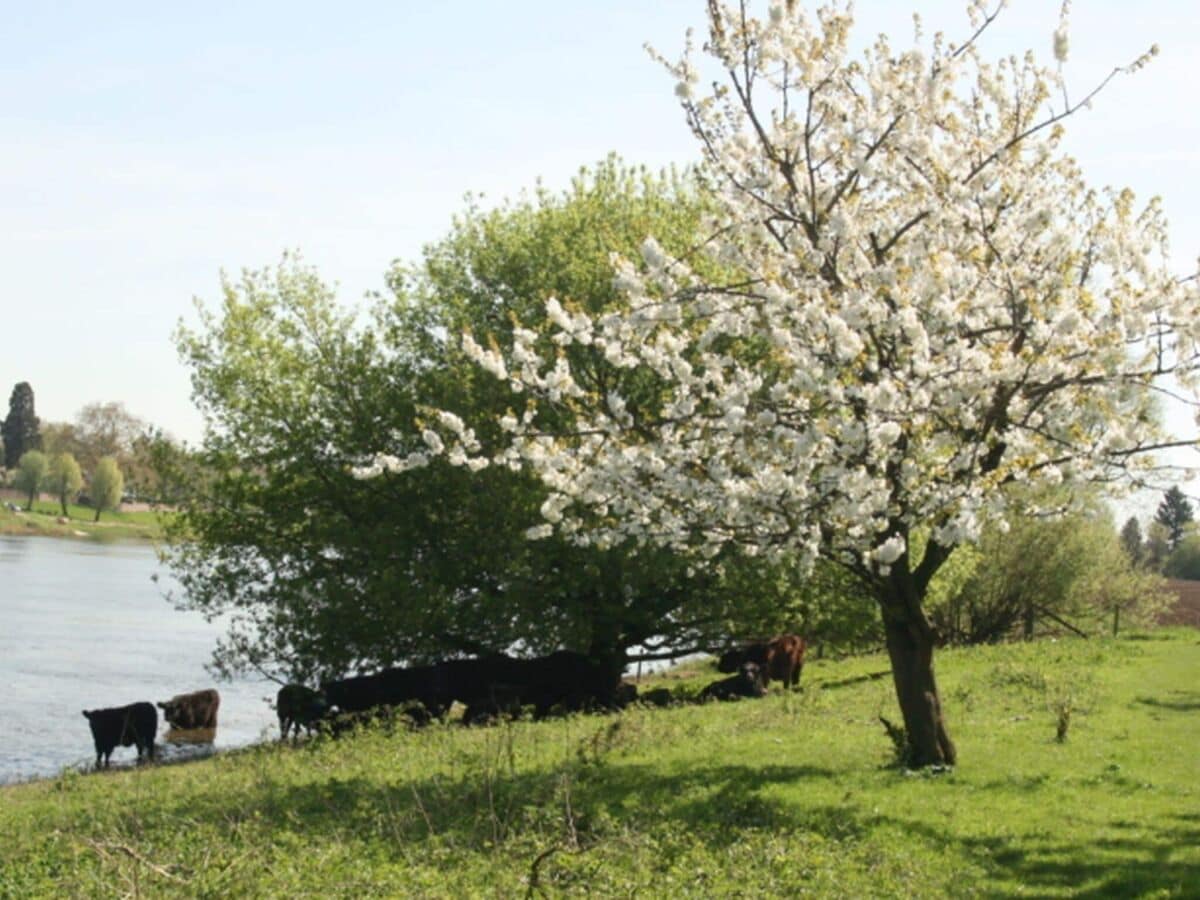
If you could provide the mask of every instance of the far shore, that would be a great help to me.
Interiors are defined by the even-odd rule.
[[[144,503],[124,503],[115,511],[105,510],[97,522],[94,508],[68,503],[66,517],[57,499],[42,495],[35,499],[32,510],[26,510],[27,496],[8,488],[0,488],[0,536],[35,536],[98,540],[127,540],[157,542],[163,539],[161,512]]]

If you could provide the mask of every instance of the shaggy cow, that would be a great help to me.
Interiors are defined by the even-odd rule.
[[[703,701],[711,699],[726,700],[737,700],[744,697],[755,698],[764,696],[767,692],[762,680],[759,666],[753,662],[743,662],[736,674],[724,679],[710,683],[699,693],[699,699]]]
[[[327,714],[329,705],[323,694],[302,684],[290,683],[281,687],[276,696],[276,709],[281,731],[281,740],[287,738],[290,731],[297,737],[302,726],[305,730],[310,735],[313,729]]]
[[[204,729],[215,729],[217,725],[217,715],[220,703],[220,696],[216,689],[207,689],[191,693],[177,695],[166,701],[162,701],[157,704],[162,710],[165,721],[173,728],[181,730]]]
[[[102,760],[105,768],[109,767],[111,755],[116,746],[137,746],[138,759],[142,760],[144,752],[150,760],[154,760],[154,741],[157,729],[157,711],[151,702],[138,702],[122,707],[81,711],[83,716],[88,719],[97,753],[96,767],[100,769]]]
[[[719,659],[718,670],[727,673],[736,672],[744,662],[753,662],[759,666],[764,686],[772,679],[778,680],[786,687],[795,687],[800,681],[806,647],[805,639],[797,635],[789,634],[776,637],[768,641],[755,642],[724,652]]]

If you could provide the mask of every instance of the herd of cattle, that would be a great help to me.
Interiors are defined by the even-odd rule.
[[[557,712],[622,708],[635,700],[651,705],[668,705],[678,698],[665,687],[639,695],[636,685],[623,681],[621,671],[573,651],[559,651],[540,658],[522,659],[499,654],[471,659],[449,660],[426,666],[387,669],[373,674],[323,682],[318,690],[299,684],[283,685],[275,699],[282,739],[322,727],[337,733],[365,718],[384,713],[399,713],[418,725],[444,716],[456,702],[464,706],[463,723],[477,725],[531,706],[536,719]],[[730,676],[707,685],[698,695],[699,701],[764,697],[771,679],[790,689],[799,683],[806,646],[803,637],[784,635],[769,640],[752,642],[723,653],[718,660],[718,670]],[[154,703],[140,702],[121,707],[84,711],[93,735],[97,768],[107,765],[116,746],[136,746],[138,759],[154,759],[158,716]],[[176,696],[157,704],[171,728],[182,732],[200,729],[215,730],[220,700],[217,690],[210,689]]]

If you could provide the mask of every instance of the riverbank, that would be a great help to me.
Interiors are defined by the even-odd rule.
[[[95,509],[68,503],[68,514],[64,517],[59,502],[42,499],[36,500],[31,511],[25,511],[25,499],[7,491],[0,495],[0,535],[13,536],[29,535],[99,540],[131,540],[157,542],[164,536],[161,516],[169,513],[154,510],[145,505],[103,512],[99,521],[95,521]]]
[[[695,705],[472,728],[448,723],[416,731],[371,729],[336,740],[317,738],[292,746],[271,742],[192,763],[58,778],[0,789],[0,895],[47,896],[129,893],[158,896],[669,896],[960,897],[1189,896],[1200,879],[1200,759],[1197,755],[1200,648],[1194,629],[1166,629],[1136,636],[954,649],[939,653],[939,678],[962,765],[934,777],[893,768],[891,746],[877,718],[895,706],[884,655],[814,662],[805,668],[801,690],[738,703]],[[680,680],[700,684],[719,676],[698,666]],[[1069,709],[1065,740],[1055,738]]]

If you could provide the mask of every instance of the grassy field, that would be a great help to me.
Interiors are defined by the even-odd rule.
[[[1196,897],[1200,891],[1200,632],[1169,629],[1132,638],[1063,641],[945,651],[938,668],[962,765],[943,775],[908,774],[889,765],[893,751],[876,717],[895,708],[882,656],[808,664],[801,691],[738,703],[653,709],[470,729],[455,725],[256,747],[193,763],[58,778],[0,789],[0,896],[341,897],[643,896],[648,897]],[[712,671],[696,668],[663,677],[686,691],[714,677]],[[1059,721],[1069,706],[1067,740],[1056,740]]]
[[[61,507],[57,501],[36,500],[30,513],[24,511],[25,499],[7,500],[0,504],[0,535],[30,535],[68,537],[108,540],[159,540],[163,534],[157,512],[150,510],[103,512],[99,522],[95,522],[95,509],[68,503],[68,514],[64,523]],[[19,513],[8,509],[7,502],[13,502],[21,508]]]

